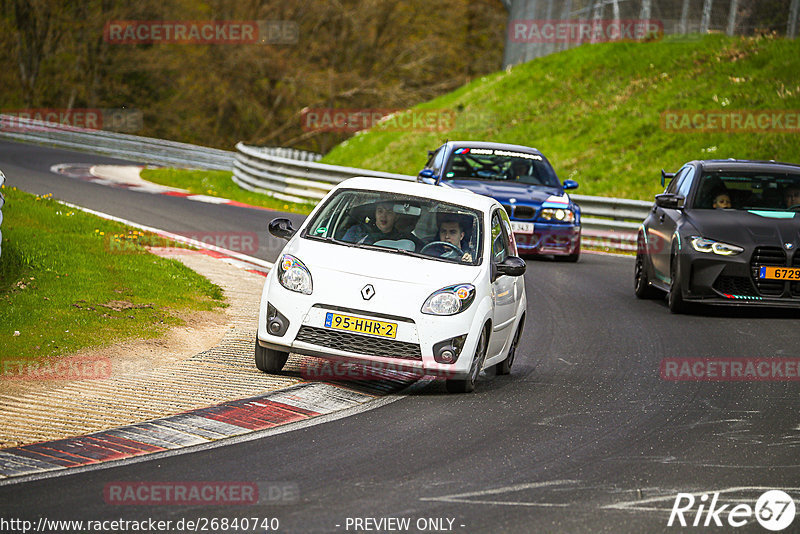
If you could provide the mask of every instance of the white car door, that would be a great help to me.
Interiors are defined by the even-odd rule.
[[[504,350],[511,337],[517,305],[519,290],[519,277],[499,275],[492,284],[492,297],[494,309],[494,318],[492,328],[492,333],[488,349],[487,358],[497,355]],[[493,212],[491,220],[492,254],[491,261],[496,264],[501,262],[514,253],[509,236],[511,232],[510,224],[499,208]]]

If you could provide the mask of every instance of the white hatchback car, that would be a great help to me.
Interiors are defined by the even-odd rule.
[[[471,392],[482,368],[496,365],[497,374],[509,373],[524,323],[526,302],[523,274],[527,265],[518,256],[509,219],[503,207],[493,199],[466,191],[410,182],[372,178],[351,178],[339,184],[317,206],[297,231],[288,219],[273,219],[268,228],[272,235],[290,240],[267,277],[262,294],[255,348],[255,365],[262,371],[274,373],[282,370],[290,352],[446,377],[448,392]]]

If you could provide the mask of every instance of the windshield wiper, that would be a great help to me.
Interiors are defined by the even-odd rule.
[[[308,238],[314,240],[331,243],[340,244],[350,247],[358,246],[358,243],[355,243],[338,240],[330,236],[326,236],[314,235],[309,233],[303,237]]]

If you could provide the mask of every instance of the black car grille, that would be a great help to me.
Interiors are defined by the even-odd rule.
[[[783,294],[786,283],[779,280],[769,280],[759,279],[759,271],[761,266],[786,266],[786,256],[783,250],[777,247],[757,247],[754,252],[751,261],[751,273],[753,281],[758,291],[761,296],[779,297]]]
[[[303,326],[299,330],[296,340],[328,348],[373,356],[422,361],[422,356],[419,344],[410,343],[393,340],[355,334],[347,332],[315,327]]]
[[[528,206],[521,206],[519,205],[514,207],[514,212],[513,216],[517,219],[533,219],[535,215],[536,210],[532,207]]]
[[[519,205],[515,205],[501,204],[507,213],[511,218],[520,220],[525,219],[533,219],[536,214],[536,209],[530,206]]]
[[[795,282],[791,282],[790,285],[791,295],[794,297],[800,297],[800,280]],[[794,254],[792,264],[792,266],[800,268],[800,250],[797,250]]]
[[[721,275],[714,281],[713,288],[716,290],[729,295],[738,296],[758,296],[758,295],[749,278],[745,277]]]

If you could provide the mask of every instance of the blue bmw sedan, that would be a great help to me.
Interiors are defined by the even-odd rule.
[[[552,255],[558,260],[575,262],[579,260],[581,234],[580,209],[564,191],[578,188],[577,182],[570,180],[560,182],[550,163],[538,149],[518,145],[498,143],[465,141],[449,141],[430,153],[428,161],[418,175],[418,181],[447,187],[465,188],[482,195],[493,197],[501,203],[509,214],[519,253],[526,255]]]

